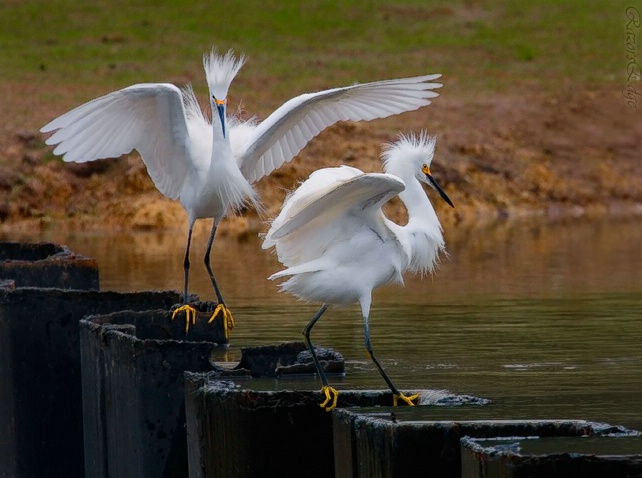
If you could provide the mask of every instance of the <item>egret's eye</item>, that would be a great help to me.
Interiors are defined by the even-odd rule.
[[[428,175],[431,174],[430,170],[427,164],[424,163],[422,166],[422,171],[423,173]]]

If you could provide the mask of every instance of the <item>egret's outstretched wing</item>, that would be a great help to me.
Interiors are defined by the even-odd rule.
[[[343,165],[338,167],[323,168],[315,171],[303,182],[294,190],[289,193],[284,201],[278,216],[273,220],[270,230],[266,237],[271,235],[308,205],[317,199],[327,194],[342,184],[364,174],[363,171],[353,167]],[[264,249],[271,246],[264,244]]]
[[[255,128],[252,135],[246,143],[246,149],[239,158],[239,167],[251,184],[292,159],[310,140],[328,126],[343,120],[370,120],[414,110],[431,103],[430,99],[439,95],[434,90],[443,85],[433,82],[442,75],[431,75],[380,81],[327,90],[298,96],[286,102]]]
[[[186,124],[186,118],[181,91],[173,84],[149,84],[134,85],[92,100],[60,116],[40,129],[44,133],[55,131],[45,142],[50,145],[57,144],[53,154],[62,155],[65,161],[84,162],[100,159],[118,157],[135,149],[139,152],[156,187],[166,196],[173,199],[177,199],[191,166],[190,155],[190,141]]]
[[[340,183],[328,190],[307,198],[297,207],[290,211],[291,215],[285,219],[278,229],[272,232],[271,238],[277,240],[293,232],[313,220],[324,220],[324,218],[335,218],[339,220],[348,214],[357,213],[363,213],[370,208],[378,209],[386,202],[405,188],[403,181],[395,176],[383,173],[372,173],[358,176]]]
[[[315,172],[303,185],[287,199],[280,214],[274,221],[264,240],[263,249],[275,246],[280,261],[288,268],[317,258],[327,245],[334,241],[348,237],[356,230],[366,225],[375,229],[385,228],[380,209],[382,205],[405,188],[404,182],[395,176],[383,173],[355,174],[356,168],[328,168]],[[337,180],[336,175],[323,183],[332,174],[337,172],[344,175],[344,179]],[[374,231],[384,236],[384,229]],[[315,188],[315,182],[320,184]]]

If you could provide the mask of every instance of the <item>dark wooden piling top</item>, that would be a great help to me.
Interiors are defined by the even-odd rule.
[[[99,290],[99,273],[96,260],[73,253],[67,247],[53,243],[36,243],[0,242],[0,280],[14,280],[16,287],[39,287],[86,290]]]

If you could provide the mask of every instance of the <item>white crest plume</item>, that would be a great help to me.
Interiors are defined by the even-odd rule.
[[[405,160],[412,161],[421,161],[429,166],[434,156],[436,141],[436,137],[428,134],[424,129],[418,135],[410,132],[407,136],[401,132],[398,136],[398,140],[394,143],[388,143],[383,146],[381,156],[385,171],[389,171],[391,164],[396,162]]]
[[[203,63],[207,81],[210,91],[217,99],[222,100],[226,98],[229,87],[231,83],[241,68],[245,63],[246,59],[244,55],[240,55],[238,58],[234,56],[234,52],[231,48],[224,56],[220,54],[213,48],[210,53],[206,53],[203,58]]]

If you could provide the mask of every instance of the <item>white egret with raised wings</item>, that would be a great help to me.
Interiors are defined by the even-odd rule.
[[[117,157],[137,149],[157,189],[168,198],[179,200],[188,215],[188,234],[184,262],[184,304],[173,312],[186,311],[186,329],[195,319],[195,310],[188,303],[189,254],[193,227],[197,219],[214,218],[206,250],[204,261],[217,297],[218,305],[210,321],[221,311],[226,327],[233,324],[232,314],[226,306],[211,267],[210,253],[219,222],[230,209],[236,211],[248,205],[257,206],[257,196],[252,184],[292,159],[319,132],[338,121],[347,120],[370,120],[417,109],[430,103],[441,84],[433,82],[441,75],[429,75],[359,84],[301,95],[291,99],[278,108],[263,121],[241,121],[227,115],[228,88],[245,61],[244,56],[236,57],[230,49],[224,56],[213,50],[203,57],[212,115],[210,122],[202,111],[190,86],[182,89],[167,83],[146,83],[133,85],[90,101],[60,116],[41,128],[42,133],[54,132],[45,142],[56,146],[53,152],[67,161],[80,162]]]
[[[328,411],[336,407],[339,392],[330,386],[310,339],[311,329],[330,305],[360,304],[364,327],[366,351],[393,394],[394,406],[400,399],[411,406],[417,396],[405,396],[390,380],[374,354],[370,339],[369,319],[373,288],[392,283],[403,284],[403,274],[407,271],[423,273],[431,272],[445,246],[440,223],[431,202],[422,187],[422,183],[429,185],[452,207],[452,202],[433,177],[430,170],[435,148],[435,139],[423,132],[419,135],[401,136],[396,143],[386,145],[382,154],[384,173],[365,173],[353,167],[344,166],[317,170],[286,199],[278,216],[274,219],[262,245],[265,250],[274,246],[279,261],[287,268],[272,275],[270,279],[289,278],[279,286],[299,299],[323,303],[303,331],[305,341],[323,385],[324,401],[320,405]],[[401,226],[386,218],[381,209],[384,204],[397,194],[408,211],[408,224]]]

